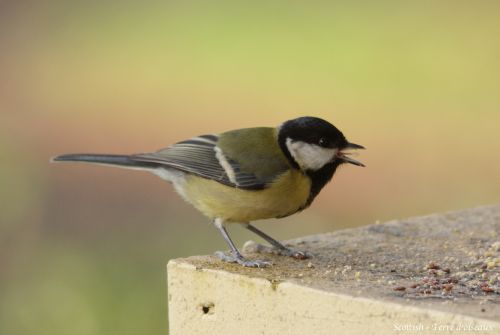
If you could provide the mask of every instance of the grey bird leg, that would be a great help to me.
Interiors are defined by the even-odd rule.
[[[274,253],[291,257],[298,259],[306,259],[312,256],[306,252],[296,250],[288,248],[281,243],[257,228],[248,223],[244,226],[246,228],[259,236],[271,244],[273,247],[271,250],[272,253]],[[265,250],[265,248],[260,248],[261,250]]]
[[[227,231],[224,226],[223,221],[219,219],[214,219],[213,224],[219,231],[229,246],[231,250],[231,255],[226,255],[223,251],[218,251],[214,254],[223,261],[233,263],[237,263],[246,267],[265,267],[271,265],[271,263],[266,261],[258,260],[248,260],[242,256],[242,255],[238,250],[230,238]]]

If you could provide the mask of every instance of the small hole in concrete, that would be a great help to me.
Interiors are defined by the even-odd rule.
[[[212,303],[204,303],[206,304],[202,304],[201,307],[203,314],[212,314],[214,313],[214,309],[215,305]]]

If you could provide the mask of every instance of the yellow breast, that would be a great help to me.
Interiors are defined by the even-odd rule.
[[[286,216],[294,213],[305,205],[309,195],[311,184],[310,179],[298,170],[292,169],[279,176],[270,187],[262,190],[243,190],[224,185],[215,181],[191,175],[187,176],[184,191],[185,198],[204,214],[212,219],[217,217],[229,222],[248,222],[256,220]]]

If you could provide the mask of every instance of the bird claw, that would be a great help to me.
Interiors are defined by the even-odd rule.
[[[313,257],[310,253],[303,251],[293,249],[288,247],[278,248],[273,246],[269,246],[260,244],[253,241],[248,241],[244,244],[243,249],[245,252],[264,253],[279,255],[286,256],[301,260],[307,259]]]
[[[287,249],[282,251],[284,255],[286,255],[293,258],[301,260],[307,259],[312,257],[313,256],[309,253],[305,251],[296,250],[287,248]]]
[[[259,260],[249,260],[245,258],[241,255],[236,255],[232,254],[228,255],[225,253],[221,251],[217,251],[216,253],[215,251],[215,256],[222,260],[222,261],[230,263],[237,263],[245,267],[264,268],[272,265],[272,263],[267,261]]]

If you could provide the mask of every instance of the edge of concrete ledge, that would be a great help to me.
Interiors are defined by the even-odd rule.
[[[299,261],[277,256],[273,258],[275,266],[265,269],[243,268],[238,265],[222,263],[213,256],[197,256],[169,261],[167,266],[170,334],[316,334],[387,334],[404,332],[469,334],[473,332],[484,334],[500,334],[500,204],[459,211],[412,218],[300,238],[289,242],[296,247],[304,247],[317,253],[311,261]],[[457,281],[451,293],[440,288],[428,294],[408,288],[412,282],[424,283],[436,281],[442,288],[452,276]],[[481,289],[490,277],[492,291]],[[406,285],[408,290],[399,291],[398,284]]]
[[[328,292],[287,281],[277,284],[262,278],[246,276],[222,270],[206,269],[178,260],[172,260],[168,263],[169,283],[169,315],[171,335],[182,334],[316,334],[332,334],[333,330],[343,334],[387,334],[393,332],[414,331],[422,333],[444,331],[451,326],[455,329],[454,333],[460,333],[459,327],[465,332],[473,330],[495,333],[500,329],[500,322],[432,309],[406,305],[394,302],[354,296],[333,292]],[[183,285],[182,293],[174,290]]]

